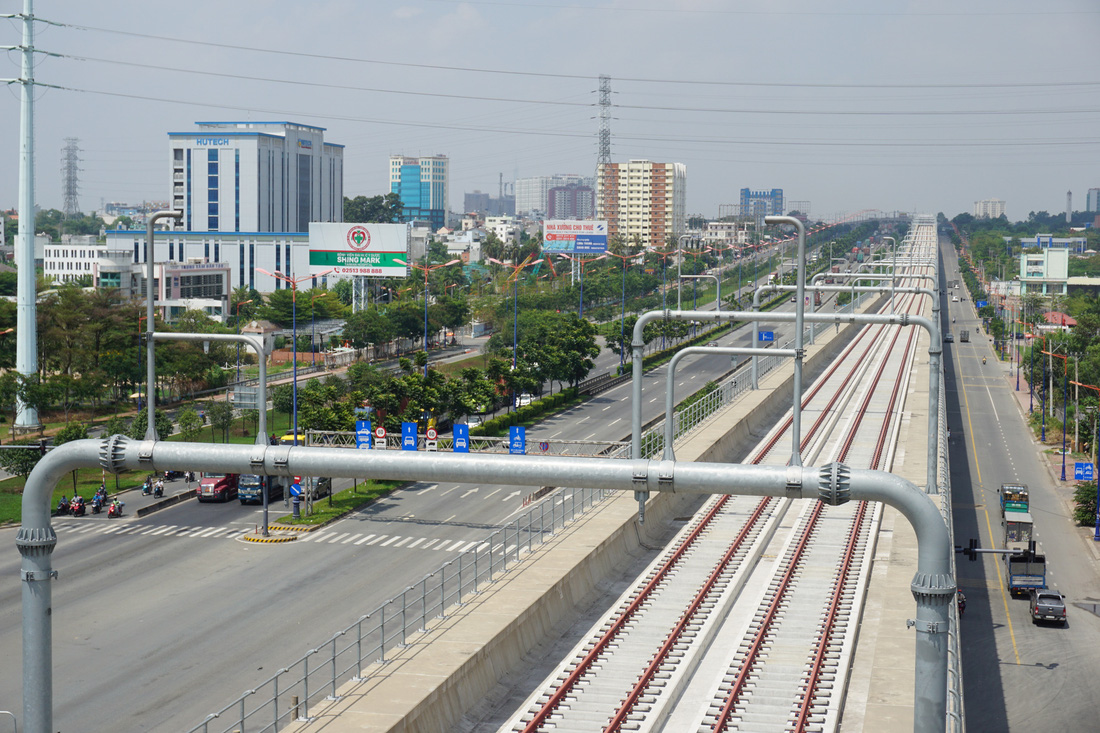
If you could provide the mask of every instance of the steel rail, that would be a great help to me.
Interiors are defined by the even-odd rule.
[[[574,689],[590,668],[638,611],[646,600],[656,592],[659,586],[729,500],[728,496],[718,500],[704,518],[663,564],[601,637],[551,695],[549,699],[523,729],[529,732],[536,731],[556,709],[570,692]],[[737,543],[743,541],[752,525],[757,521],[771,500],[765,497],[758,504],[749,520],[739,533]]]
[[[819,500],[809,518],[794,552],[785,563],[786,567],[780,578],[769,606],[755,632],[754,637],[740,664],[740,668],[730,688],[712,729],[716,731],[725,731],[734,708],[741,698],[750,676],[755,668],[764,643],[772,628],[778,611],[786,595],[825,505]],[[837,460],[843,461],[855,440],[870,400],[874,394],[874,387],[880,382],[890,354],[900,335],[900,329],[896,331],[875,375],[873,383],[857,413],[857,418],[848,431]],[[830,604],[834,605],[838,596],[843,590],[842,578],[835,586]],[[801,707],[808,710],[812,702],[812,697],[808,692],[803,699]],[[856,516],[861,523],[866,502],[861,502]],[[858,537],[858,524],[854,518],[851,533],[852,538]],[[820,676],[820,667],[811,667],[814,679]],[[889,410],[883,417],[883,425],[888,424],[891,413]],[[907,355],[913,339],[912,330],[905,351]],[[902,358],[899,375],[904,371],[906,359]],[[881,431],[878,443],[885,439]],[[895,378],[895,395],[899,380]],[[815,659],[822,658],[823,654],[815,654]]]

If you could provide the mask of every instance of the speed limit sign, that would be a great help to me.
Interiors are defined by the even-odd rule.
[[[376,438],[380,439],[384,439],[386,436],[386,429],[382,426],[380,426],[375,429],[374,433]]]
[[[437,430],[433,427],[429,427],[426,432],[426,436],[428,440],[437,440]]]

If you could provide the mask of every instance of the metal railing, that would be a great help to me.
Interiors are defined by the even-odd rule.
[[[189,733],[278,731],[289,722],[310,720],[310,708],[320,700],[338,700],[338,688],[346,682],[364,680],[368,665],[388,662],[388,655],[406,646],[411,635],[428,631],[469,595],[478,592],[579,516],[616,492],[584,489],[567,489],[553,495],[552,500],[538,503],[514,522],[492,533],[488,538],[455,557],[401,593],[360,618],[277,673],[193,727]],[[469,545],[469,540],[455,540],[456,546]]]
[[[596,456],[608,454],[629,445],[629,441],[600,441],[549,439],[529,439],[525,441],[526,454],[574,456]],[[355,431],[321,431],[307,430],[305,437],[305,445],[314,446],[356,448]],[[510,453],[509,437],[470,436],[468,443],[470,452],[493,453]],[[435,442],[435,447],[429,447],[430,442],[424,434],[417,434],[417,451],[436,450],[450,452],[453,447],[453,435],[441,436]],[[386,450],[402,450],[402,438],[400,434],[389,433],[386,437]]]

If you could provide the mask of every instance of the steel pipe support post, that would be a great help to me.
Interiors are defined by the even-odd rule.
[[[805,226],[800,219],[789,216],[765,216],[764,221],[766,225],[790,225],[796,228],[798,238],[796,284],[795,335],[794,346],[796,353],[794,361],[792,413],[791,429],[792,433],[792,450],[789,464],[795,466],[802,466],[800,450],[801,430],[801,403],[805,338],[804,332],[805,310],[804,296],[806,267]]]
[[[154,284],[155,254],[154,247],[155,223],[161,219],[170,218],[177,220],[183,219],[183,212],[178,210],[162,210],[154,213],[148,218],[146,244],[146,281],[147,371],[146,398],[147,420],[146,440],[156,440],[155,415],[156,396],[155,359],[154,336],[155,332],[154,309],[155,293]]]
[[[674,436],[675,373],[681,359],[690,355],[723,354],[734,356],[753,356],[760,351],[765,350],[752,347],[711,347],[688,347],[680,350],[671,359],[667,369],[666,384],[666,404],[664,438],[663,460],[670,461],[675,461],[673,446]],[[792,349],[767,349],[768,355],[792,357],[796,356],[796,351]]]
[[[750,465],[574,457],[387,452],[259,445],[217,445],[133,440],[118,435],[102,440],[79,440],[64,444],[41,459],[28,478],[23,498],[23,525],[17,537],[22,563],[24,666],[24,729],[29,733],[52,733],[52,698],[51,555],[57,540],[50,525],[50,501],[55,485],[72,469],[99,465],[106,470],[193,470],[290,476],[324,474],[329,476],[512,485],[581,487],[631,491],[635,490],[805,498],[840,504],[850,500],[879,500],[897,508],[913,526],[918,540],[917,572],[912,585],[917,606],[916,673],[914,732],[943,731],[946,723],[947,613],[955,587],[951,564],[954,548],[945,523],[934,501],[909,481],[881,471],[857,470],[836,463],[821,467]]]

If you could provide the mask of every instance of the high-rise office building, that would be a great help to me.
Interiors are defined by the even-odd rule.
[[[542,176],[523,178],[516,180],[514,188],[515,194],[515,214],[521,216],[532,216],[547,217],[549,209],[549,193],[551,189],[570,185],[585,186],[595,189],[595,179],[590,176],[586,177],[575,174],[559,174],[550,176]]]
[[[324,128],[289,122],[197,122],[198,132],[169,132],[172,207],[184,212],[181,229],[194,232],[306,232],[310,222],[334,222],[343,220],[343,146],[324,141]]]
[[[449,207],[449,160],[445,155],[410,157],[393,154],[390,158],[390,191],[399,195],[402,206],[402,222],[428,221],[434,231],[445,226]]]
[[[768,191],[753,191],[748,188],[741,188],[740,193],[740,216],[753,218],[758,228],[763,227],[763,220],[766,215],[784,215],[784,197],[782,189],[772,189]]]
[[[1100,188],[1090,188],[1087,193],[1086,208],[1087,212],[1100,212]]]
[[[973,216],[976,218],[988,218],[995,219],[1005,214],[1005,201],[997,199],[988,199],[975,202]]]
[[[638,241],[645,246],[663,246],[669,236],[677,236],[685,230],[686,194],[686,166],[681,163],[657,163],[647,160],[632,160],[627,163],[600,164],[597,171],[596,220],[607,220],[609,237],[619,237],[628,242]]]
[[[547,203],[547,218],[558,220],[591,220],[595,218],[595,193],[592,187],[578,184],[552,187],[548,192]]]

